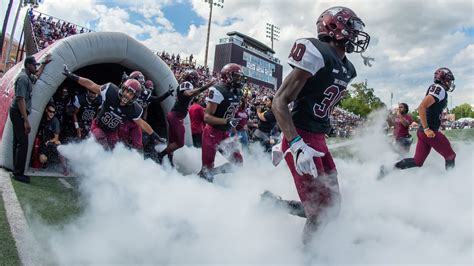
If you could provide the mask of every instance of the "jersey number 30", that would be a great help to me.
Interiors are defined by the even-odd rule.
[[[324,96],[320,103],[315,103],[313,107],[314,115],[317,117],[322,118],[326,118],[331,113],[334,106],[339,100],[340,99],[342,95],[340,90],[338,86],[334,85],[332,85],[325,90],[323,94]]]

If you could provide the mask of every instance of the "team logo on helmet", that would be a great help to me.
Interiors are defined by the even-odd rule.
[[[351,52],[362,53],[367,49],[370,41],[370,37],[364,30],[365,25],[361,19],[350,9],[345,7],[332,7],[321,14],[317,21],[318,39],[325,42],[333,40],[343,45],[347,53],[353,53]]]
[[[437,69],[434,74],[434,82],[445,86],[446,89],[451,92],[455,90],[455,85],[454,81],[455,79],[453,74],[451,70],[445,67],[443,67]]]

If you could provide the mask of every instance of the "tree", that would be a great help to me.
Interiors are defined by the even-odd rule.
[[[419,114],[417,109],[416,109],[411,112],[410,113],[410,114],[415,122],[418,122],[419,120]]]
[[[460,105],[455,107],[451,110],[451,113],[455,114],[455,119],[463,118],[465,117],[469,117],[474,118],[474,112],[470,104],[466,103],[464,103]]]
[[[373,87],[368,89],[367,82],[357,83],[351,84],[351,88],[348,89],[348,91],[340,103],[340,106],[344,109],[359,115],[365,117],[370,113],[375,110],[385,107],[385,104],[375,95]]]

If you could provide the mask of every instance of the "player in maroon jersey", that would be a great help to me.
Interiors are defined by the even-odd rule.
[[[106,148],[113,148],[119,139],[118,134],[118,130],[119,126],[123,121],[132,120],[144,130],[149,136],[151,141],[158,142],[165,142],[150,126],[147,122],[141,119],[142,109],[136,102],[136,100],[141,91],[141,85],[137,80],[131,79],[127,80],[121,84],[120,88],[110,82],[103,85],[98,85],[91,80],[83,77],[78,76],[69,71],[66,64],[62,73],[68,78],[76,82],[94,93],[101,95],[103,102],[102,108],[92,123],[91,132],[98,142]]]
[[[231,165],[227,163],[217,168],[214,168],[215,155],[218,149],[227,157],[232,164],[242,164],[243,160],[241,153],[233,146],[231,151],[227,150],[219,149],[218,145],[221,145],[223,141],[229,137],[228,130],[232,127],[236,127],[240,121],[235,117],[240,101],[239,96],[243,85],[246,80],[241,67],[234,63],[229,63],[222,68],[220,72],[221,82],[214,85],[209,89],[209,93],[206,99],[207,103],[204,120],[207,124],[204,129],[202,139],[202,168],[199,174],[200,177],[204,178],[210,182],[212,182],[215,174],[221,172],[226,172]]]
[[[303,243],[307,244],[311,239],[312,234],[325,219],[331,206],[337,210],[340,204],[340,197],[336,167],[325,141],[325,134],[329,133],[331,127],[329,117],[334,107],[338,103],[351,80],[356,77],[356,70],[347,57],[345,53],[363,53],[368,46],[370,39],[369,35],[363,31],[364,23],[353,11],[345,7],[332,7],[322,13],[317,22],[318,39],[314,38],[304,38],[296,40],[287,61],[293,68],[275,95],[273,103],[273,111],[278,123],[284,134],[282,142],[282,151],[289,151],[285,158],[295,183],[298,194],[302,202],[307,218],[303,234]],[[294,102],[294,107],[290,113],[288,106],[290,102]]]
[[[443,133],[439,130],[441,123],[441,115],[447,104],[448,96],[447,92],[451,92],[455,89],[454,76],[450,69],[443,67],[436,70],[434,76],[434,83],[429,87],[423,100],[418,108],[420,124],[417,134],[418,139],[414,158],[406,158],[396,163],[395,168],[404,169],[414,167],[421,167],[429,154],[432,147],[445,158],[445,168],[449,169],[454,167],[456,154],[453,150],[449,141]]]
[[[177,94],[176,101],[170,112],[167,114],[168,126],[168,144],[165,150],[159,153],[159,161],[167,154],[171,165],[173,165],[173,152],[184,146],[185,140],[185,135],[184,118],[186,117],[191,100],[196,96],[205,91],[213,85],[215,81],[212,81],[202,87],[198,88],[199,80],[199,74],[194,70],[189,70],[183,75],[182,81],[177,90]]]

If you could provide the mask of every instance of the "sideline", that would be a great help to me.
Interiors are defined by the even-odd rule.
[[[20,260],[23,265],[41,265],[44,264],[38,261],[40,252],[36,247],[39,247],[30,230],[22,209],[19,203],[13,187],[10,175],[5,169],[0,169],[0,191],[4,202],[7,219],[9,224],[11,233],[14,239]]]

